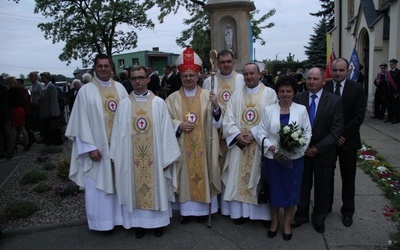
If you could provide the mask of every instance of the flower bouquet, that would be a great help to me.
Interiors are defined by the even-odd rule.
[[[276,150],[275,149],[275,154],[274,159],[278,161],[282,165],[289,168],[293,168],[293,161],[286,155],[290,154],[295,153],[295,151],[306,144],[306,140],[303,134],[304,130],[303,128],[299,128],[295,121],[290,124],[286,125],[282,123],[280,129],[278,133],[280,137],[279,144]]]

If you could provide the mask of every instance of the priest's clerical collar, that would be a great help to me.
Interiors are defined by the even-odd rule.
[[[257,93],[260,87],[260,82],[256,87],[250,88],[246,86],[246,90],[248,94]]]
[[[103,81],[98,78],[97,77],[96,75],[95,78],[99,83],[102,87],[110,87],[111,85],[111,77],[109,81]]]
[[[148,93],[148,89],[145,93],[141,94],[138,93],[134,91],[134,94],[137,96],[147,96],[149,92]]]
[[[232,77],[234,70],[232,70],[232,72],[230,74],[226,75],[224,75],[220,72],[221,77],[225,79],[228,79]]]
[[[191,90],[186,90],[188,89],[184,88],[183,87],[185,95],[188,97],[192,97],[196,95],[197,87],[197,85],[195,88]]]

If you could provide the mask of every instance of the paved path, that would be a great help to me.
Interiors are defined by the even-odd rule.
[[[220,215],[214,215],[212,227],[208,228],[205,224],[199,224],[193,221],[186,225],[181,225],[176,213],[162,238],[155,238],[152,233],[148,233],[143,239],[136,239],[132,231],[118,227],[113,234],[107,236],[100,233],[89,231],[86,224],[81,222],[70,225],[56,225],[9,232],[0,241],[0,249],[231,249],[351,249],[373,249],[377,247],[386,246],[390,234],[396,231],[395,223],[383,216],[383,207],[390,204],[377,186],[362,170],[358,169],[356,187],[356,211],[353,218],[355,223],[349,228],[343,226],[341,222],[340,205],[340,190],[341,184],[336,172],[335,197],[333,211],[326,220],[326,231],[323,235],[315,232],[310,222],[299,228],[293,229],[293,239],[287,243],[282,239],[280,230],[276,238],[270,240],[267,236],[267,230],[258,222],[253,221],[239,226],[232,223],[230,219]],[[397,159],[400,155],[393,149],[399,148],[400,124],[393,125],[370,119],[371,114],[368,113],[361,130],[363,140],[376,149],[393,165],[398,164]]]

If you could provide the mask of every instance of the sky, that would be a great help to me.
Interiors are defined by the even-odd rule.
[[[60,74],[73,78],[73,71],[77,68],[82,68],[81,60],[73,61],[68,67],[65,62],[61,61],[57,58],[62,52],[64,42],[53,44],[51,40],[45,40],[43,32],[36,26],[42,22],[46,22],[46,18],[39,14],[34,14],[34,0],[23,0],[18,3],[6,0],[0,0],[0,73],[6,73],[19,78],[21,73],[26,77],[30,71],[48,71],[53,74]],[[295,55],[295,60],[301,61],[307,59],[303,47],[308,45],[309,39],[320,19],[309,14],[321,10],[320,0],[255,0],[254,5],[261,11],[256,17],[265,13],[274,8],[277,12],[266,21],[276,23],[273,28],[263,30],[261,35],[266,42],[263,47],[258,43],[254,44],[256,60],[285,60],[290,53]],[[180,36],[180,31],[187,28],[182,23],[184,18],[190,17],[183,9],[176,14],[167,16],[163,24],[159,24],[157,20],[158,9],[154,8],[148,11],[148,17],[152,19],[155,24],[155,29],[138,31],[138,47],[125,53],[144,50],[150,50],[154,47],[159,47],[160,51],[176,53],[181,53],[183,49],[176,45],[175,39]]]

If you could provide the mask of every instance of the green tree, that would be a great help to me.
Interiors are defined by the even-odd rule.
[[[125,50],[136,48],[138,36],[135,30],[140,30],[144,28],[154,28],[154,23],[147,18],[146,11],[154,5],[153,1],[147,0],[145,1],[131,0],[35,0],[35,13],[40,13],[46,18],[51,21],[39,24],[38,26],[44,34],[45,39],[52,39],[53,44],[64,40],[65,44],[62,52],[59,56],[60,61],[66,61],[68,66],[73,59],[81,59],[84,66],[89,65],[95,53],[101,53],[106,54],[111,57],[114,53],[119,53]]]
[[[328,24],[326,19],[324,18],[323,17],[314,29],[314,33],[310,37],[309,45],[303,47],[307,50],[305,50],[305,53],[308,57],[307,67],[315,66],[324,67],[326,66],[326,34],[329,30]]]
[[[4,79],[10,75],[7,73],[1,73],[0,76],[2,76]]]
[[[206,4],[206,0],[199,1],[193,0],[170,0],[166,1],[162,0],[156,0],[156,4],[160,9],[159,21],[163,22],[165,16],[172,13],[176,14],[180,8],[185,8],[190,14],[191,18],[184,20],[184,24],[188,26],[188,28],[182,31],[181,36],[176,41],[179,46],[184,47],[189,43],[193,48],[204,61],[204,67],[210,68],[210,63],[205,58],[209,59],[209,53],[211,49],[210,27],[209,14],[202,7]],[[250,13],[250,19],[252,30],[253,42],[259,41],[261,45],[265,45],[265,41],[261,36],[263,29],[274,27],[274,23],[263,24],[267,19],[275,14],[276,10],[272,9],[267,13],[259,17],[260,10],[256,10]]]
[[[334,28],[334,0],[320,0],[321,4],[321,10],[315,13],[310,13],[310,15],[320,17],[326,18],[328,26],[327,30],[329,31]]]

